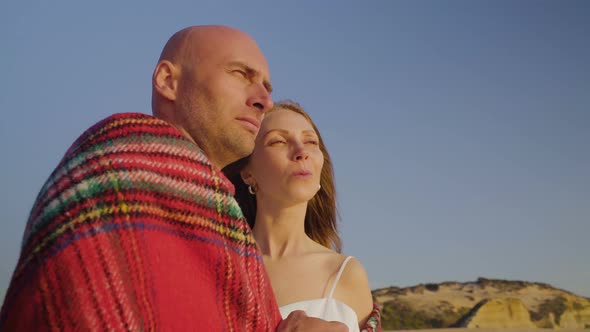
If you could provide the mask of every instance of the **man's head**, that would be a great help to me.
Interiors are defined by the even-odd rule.
[[[198,145],[219,169],[251,153],[254,147],[254,141],[264,113],[273,106],[268,66],[265,58],[253,39],[243,32],[226,26],[197,26],[184,29],[173,35],[164,48],[153,75],[152,109],[155,116],[172,124]]]

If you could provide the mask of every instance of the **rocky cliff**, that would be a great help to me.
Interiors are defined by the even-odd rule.
[[[383,329],[406,329],[460,327],[498,328],[511,327],[570,328],[590,328],[590,299],[541,283],[480,278],[474,282],[446,282],[438,284],[427,284],[404,288],[394,287],[375,290],[373,294],[377,302],[383,307]]]
[[[519,299],[511,298],[497,298],[493,299],[486,299],[477,304],[470,312],[455,324],[460,327],[475,328],[485,327],[490,328],[526,328],[537,327],[531,320],[530,314],[527,308]]]

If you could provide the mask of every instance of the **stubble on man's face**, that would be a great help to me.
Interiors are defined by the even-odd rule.
[[[230,163],[250,155],[254,148],[255,135],[238,125],[233,119],[239,112],[235,107],[231,103],[232,98],[221,95],[217,95],[207,87],[203,87],[198,82],[185,82],[184,91],[185,97],[178,101],[186,117],[184,121],[189,134],[201,149],[217,166],[221,168]]]
[[[180,90],[178,103],[184,128],[187,133],[216,165],[221,168],[230,163],[247,156],[253,151],[256,133],[243,122],[243,117],[261,119],[261,114],[264,110],[252,105],[254,98],[258,104],[264,101],[256,99],[260,93],[253,86],[261,83],[246,75],[236,75],[236,63],[243,63],[264,77],[268,86],[268,71],[266,60],[253,40],[244,33],[222,29],[223,31],[200,36],[193,46],[192,53],[186,53],[200,56],[185,57],[179,90]],[[273,105],[266,105],[267,109]]]

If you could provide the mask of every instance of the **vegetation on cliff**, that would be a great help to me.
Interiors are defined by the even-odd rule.
[[[578,296],[570,292],[558,289],[544,283],[480,278],[474,282],[450,282],[422,284],[406,288],[392,287],[373,291],[373,295],[382,308],[382,325],[384,330],[459,327],[469,321],[483,322],[497,320],[491,319],[489,315],[504,315],[505,326],[533,326],[549,328],[560,327],[577,327],[584,328],[590,326],[590,299]],[[522,314],[517,318],[503,312],[513,313],[514,308],[503,308],[503,303],[519,303]],[[496,306],[487,305],[486,310],[479,310],[482,304],[492,299],[516,299],[516,301],[496,301]]]

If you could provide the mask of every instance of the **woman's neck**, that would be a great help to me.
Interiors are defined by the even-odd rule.
[[[253,229],[253,234],[258,245],[263,254],[269,258],[274,259],[289,255],[301,253],[308,249],[311,239],[306,235],[304,225],[305,217],[307,206],[307,202],[287,207],[279,207],[279,204],[258,204],[255,225]]]

